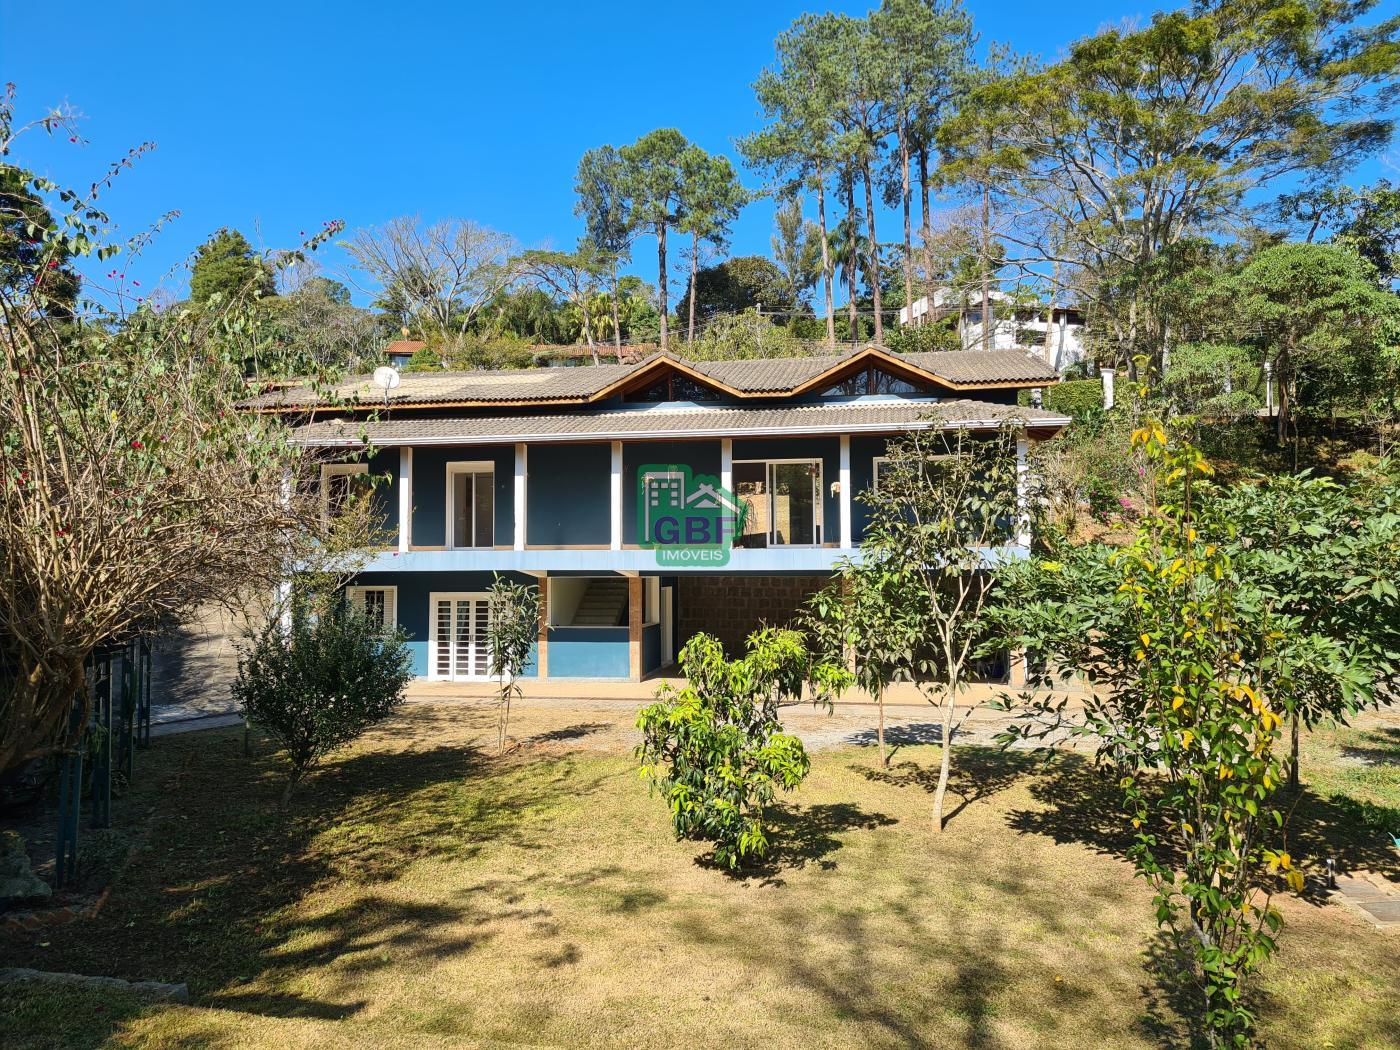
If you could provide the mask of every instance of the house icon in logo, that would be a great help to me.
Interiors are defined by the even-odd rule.
[[[641,547],[657,550],[660,564],[701,563],[719,565],[727,562],[733,537],[741,533],[748,508],[711,475],[694,475],[687,465],[646,465],[639,469],[638,540]]]

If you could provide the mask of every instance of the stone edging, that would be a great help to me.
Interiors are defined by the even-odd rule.
[[[0,914],[0,929],[9,932],[32,932],[66,924],[72,921],[95,918],[105,904],[112,890],[110,883],[93,902],[83,905],[71,905],[35,911],[19,911]]]

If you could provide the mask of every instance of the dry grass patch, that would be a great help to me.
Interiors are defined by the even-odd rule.
[[[1186,1038],[1171,996],[1144,967],[1156,942],[1146,887],[1133,879],[1110,815],[1112,797],[1078,758],[1062,757],[1046,768],[1022,756],[964,751],[950,829],[940,837],[928,829],[936,746],[905,747],[890,772],[875,771],[870,748],[818,753],[808,782],[777,811],[777,851],[762,868],[735,879],[705,865],[699,844],[673,842],[662,802],[649,797],[626,750],[625,713],[521,709],[512,729],[523,744],[502,760],[489,755],[495,716],[486,706],[415,705],[307,782],[288,819],[275,812],[279,765],[264,750],[245,760],[239,732],[208,732],[159,741],[139,786],[160,821],[149,852],[136,861],[98,922],[5,946],[20,964],[134,978],[190,981],[194,1006],[103,1004],[81,997],[0,996],[0,1046],[346,1046],[601,1045],[962,1047],[1151,1046]],[[1400,1041],[1393,1005],[1400,983],[1396,943],[1335,908],[1287,900],[1283,950],[1261,988],[1265,1033],[1276,1046],[1389,1046]]]

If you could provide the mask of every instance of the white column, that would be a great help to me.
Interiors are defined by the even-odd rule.
[[[1103,390],[1103,400],[1105,409],[1110,409],[1114,407],[1114,385],[1115,373],[1114,369],[1101,369],[1101,378]]]
[[[1029,496],[1028,449],[1029,441],[1023,437],[1017,441],[1016,462],[1017,490],[1017,511],[1016,544],[1028,548],[1031,543],[1031,526],[1028,502]]]
[[[732,496],[733,492],[733,446],[732,439],[721,439],[720,480],[721,487]],[[734,533],[738,525],[736,512],[730,512],[726,516],[729,520],[729,541],[732,545],[738,538]]]
[[[400,451],[398,521],[398,549],[401,554],[409,551],[411,542],[412,483],[413,450],[411,446],[401,446]]]
[[[526,542],[527,480],[527,446],[523,443],[516,443],[515,448],[514,483],[514,550],[524,551]]]
[[[1273,374],[1273,363],[1266,361],[1263,366],[1266,401],[1266,415],[1270,416],[1274,416],[1274,397]]]
[[[852,492],[850,442],[850,435],[842,435],[839,440],[839,509],[840,547],[848,549],[853,547],[852,515]]]
[[[622,550],[623,540],[623,446],[621,441],[612,441],[611,446],[610,506],[611,529],[610,534],[610,546],[612,550]]]

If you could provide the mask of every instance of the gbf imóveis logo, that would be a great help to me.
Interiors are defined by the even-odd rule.
[[[686,465],[644,465],[638,472],[638,536],[640,547],[656,550],[658,564],[664,566],[694,565],[722,566],[728,563],[734,536],[741,534],[748,507],[710,475],[696,474]]]

